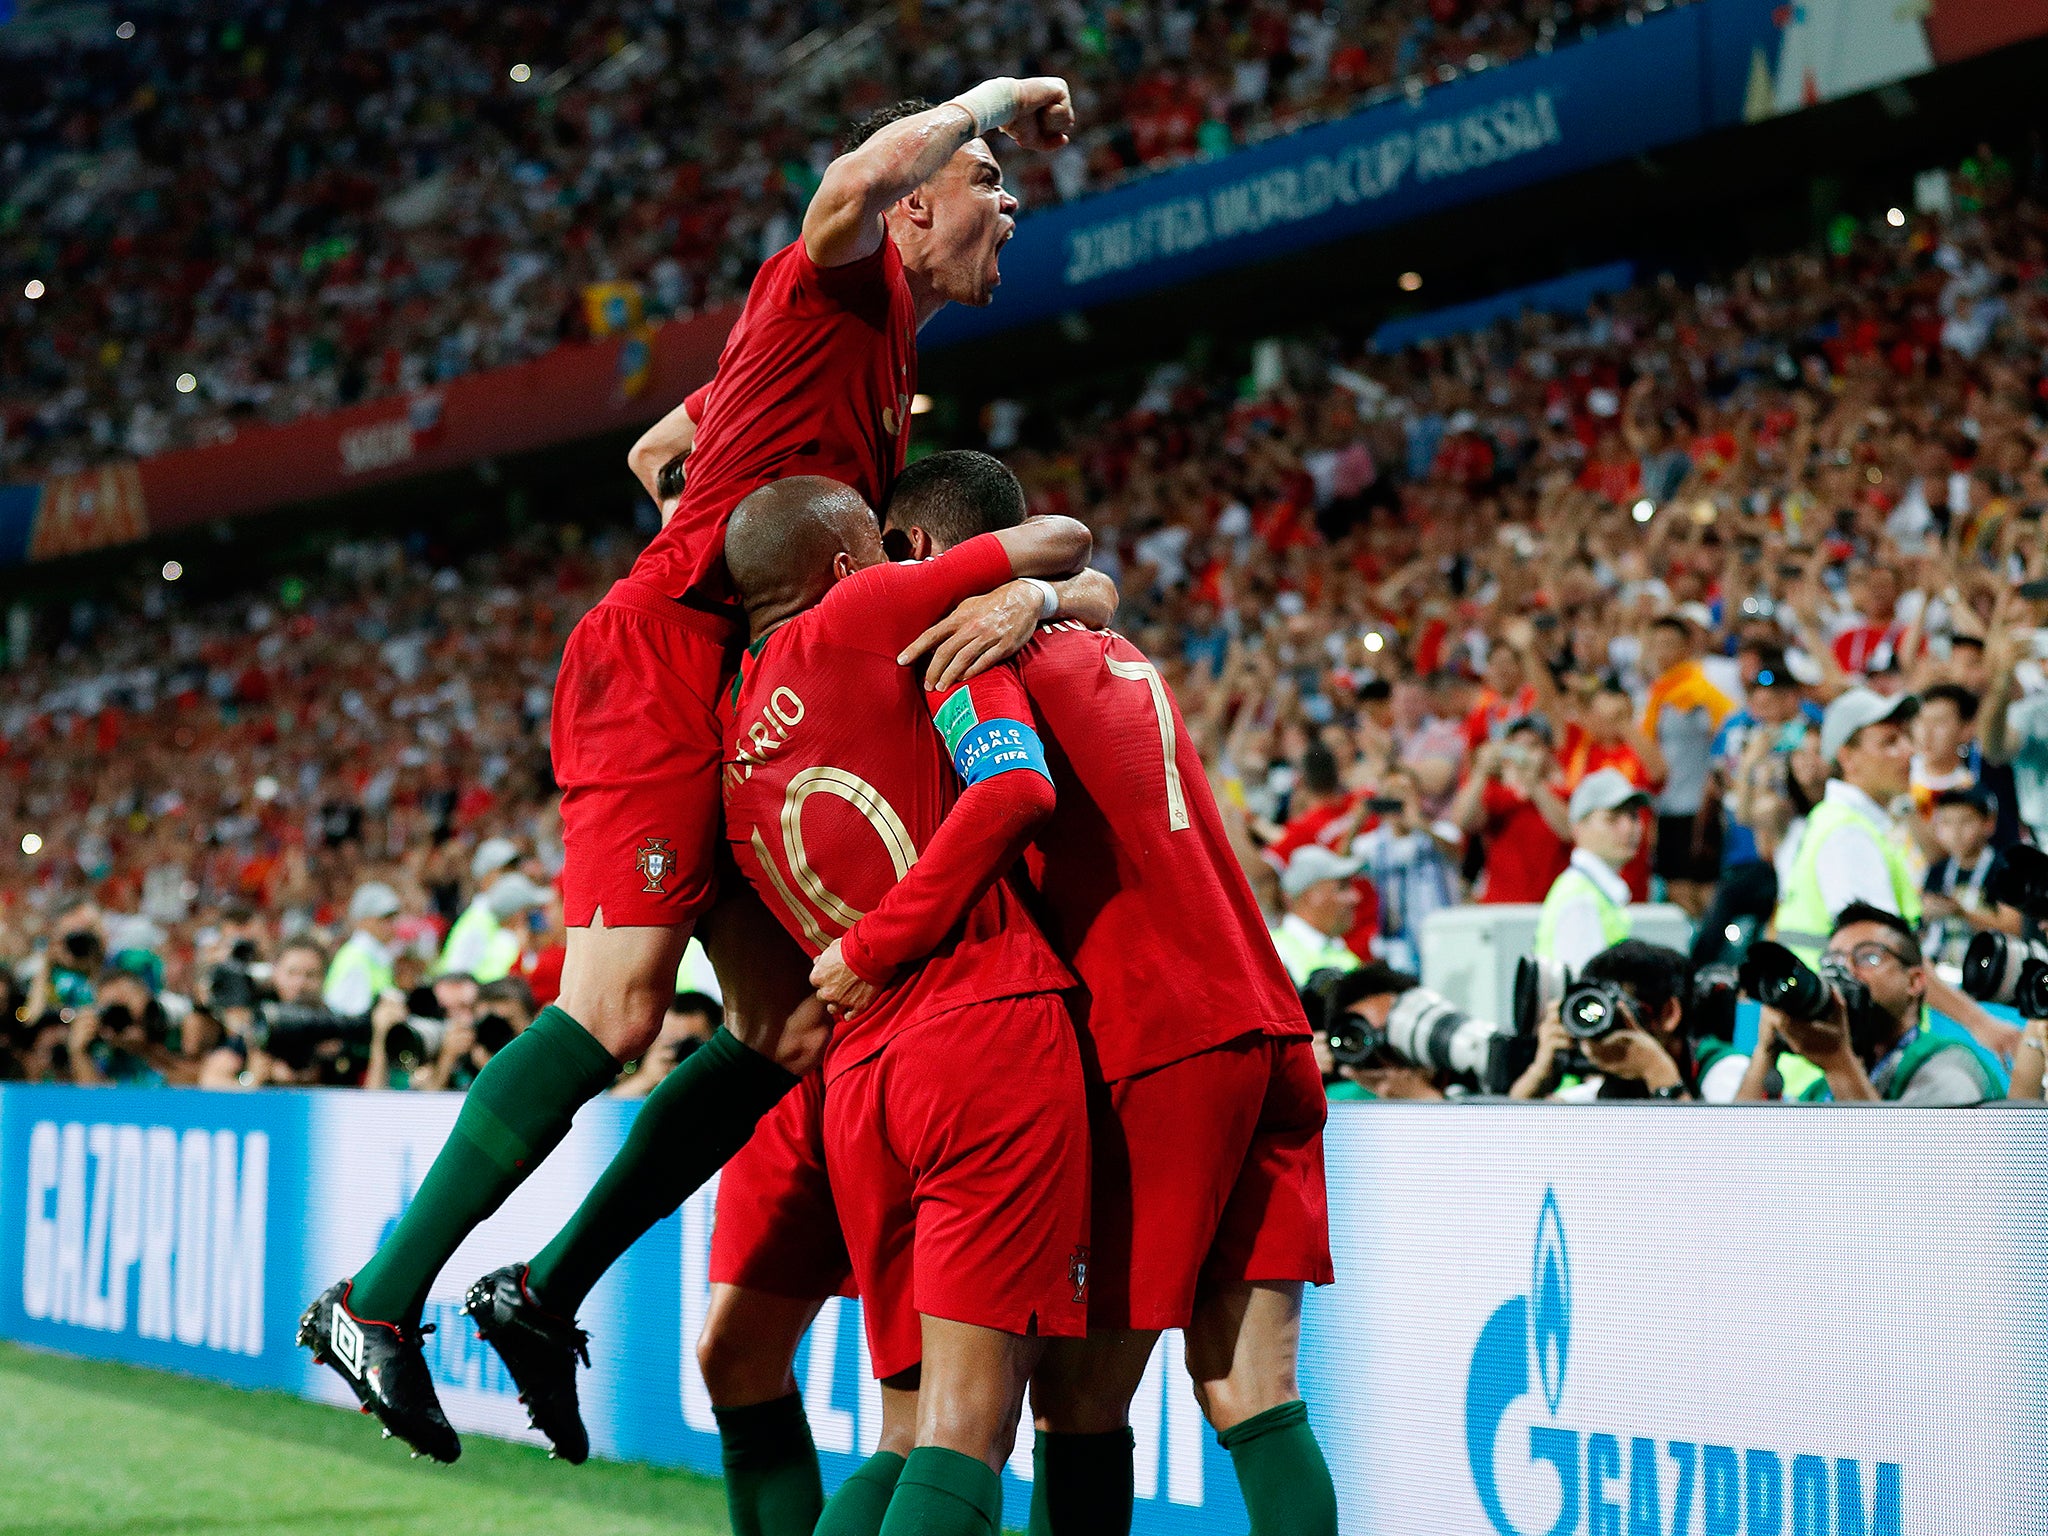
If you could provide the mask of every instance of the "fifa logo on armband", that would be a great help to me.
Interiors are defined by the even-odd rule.
[[[1072,1299],[1076,1304],[1086,1301],[1089,1264],[1089,1249],[1083,1246],[1074,1248],[1070,1254],[1069,1279],[1073,1287]]]
[[[649,837],[637,848],[636,866],[645,879],[644,893],[665,894],[665,882],[675,869],[674,856],[669,847],[669,839]]]

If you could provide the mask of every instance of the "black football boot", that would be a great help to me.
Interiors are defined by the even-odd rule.
[[[461,1310],[475,1323],[480,1337],[498,1353],[519,1390],[519,1400],[527,1407],[530,1424],[550,1440],[553,1456],[578,1465],[589,1457],[589,1437],[580,1415],[576,1377],[578,1361],[588,1367],[588,1335],[573,1322],[545,1309],[526,1286],[527,1265],[519,1264],[496,1269],[471,1285]]]
[[[442,1411],[419,1340],[433,1325],[414,1331],[389,1323],[355,1317],[346,1304],[351,1282],[344,1279],[323,1292],[301,1315],[297,1336],[298,1346],[311,1350],[315,1363],[332,1367],[352,1389],[365,1414],[373,1414],[382,1422],[386,1438],[396,1436],[411,1446],[415,1457],[426,1455],[444,1464],[460,1458],[460,1439]]]

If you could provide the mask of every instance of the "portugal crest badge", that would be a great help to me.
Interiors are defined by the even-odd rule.
[[[664,894],[666,881],[674,872],[674,857],[667,838],[648,837],[639,847],[636,856],[637,867],[645,880],[644,893]]]

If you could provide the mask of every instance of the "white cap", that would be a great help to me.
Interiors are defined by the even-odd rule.
[[[403,902],[393,887],[383,882],[371,881],[359,886],[350,900],[348,912],[350,923],[359,923],[370,920],[395,916],[402,910]]]
[[[1283,894],[1290,899],[1299,896],[1316,884],[1326,881],[1342,881],[1354,878],[1363,866],[1364,860],[1343,857],[1320,845],[1312,843],[1297,849],[1289,859],[1280,877]]]
[[[513,871],[495,883],[485,895],[485,902],[492,915],[502,921],[522,911],[544,906],[550,899],[550,888],[538,884],[519,872]]]
[[[1587,775],[1571,793],[1568,810],[1569,819],[1574,823],[1596,812],[1616,810],[1630,805],[1647,807],[1650,803],[1648,795],[1628,779],[1620,770],[1611,767],[1599,769]]]
[[[474,852],[471,867],[472,878],[480,881],[487,876],[516,862],[519,855],[517,847],[511,840],[503,837],[492,837],[481,843]]]
[[[1848,689],[1825,708],[1820,735],[1820,748],[1824,763],[1832,767],[1840,750],[1861,730],[1870,725],[1890,721],[1905,721],[1918,711],[1918,697],[1909,693],[1889,697],[1861,686]]]

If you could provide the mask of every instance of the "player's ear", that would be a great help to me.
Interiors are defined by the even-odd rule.
[[[913,526],[906,531],[910,557],[915,560],[923,560],[931,558],[936,552],[933,540],[928,531],[921,527]]]
[[[929,183],[925,183],[898,201],[897,207],[910,222],[920,228],[929,229],[934,221],[934,213],[928,194]]]

